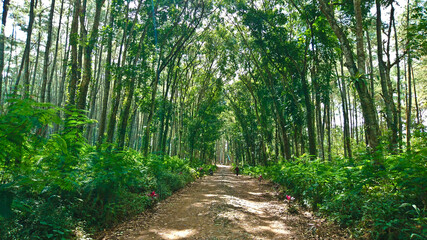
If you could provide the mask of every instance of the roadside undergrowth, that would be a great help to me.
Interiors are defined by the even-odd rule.
[[[59,108],[46,104],[39,104],[29,99],[15,102],[10,108],[7,114],[0,117],[0,239],[71,239],[82,235],[86,236],[118,223],[151,207],[154,203],[167,197],[190,182],[204,175],[214,166],[206,165],[201,161],[160,155],[145,156],[139,152],[129,149],[118,151],[115,145],[105,144],[98,147],[88,144],[80,129],[90,121],[84,115],[62,109],[68,116],[65,126],[58,134],[53,134],[48,138],[44,137],[43,128],[60,123],[58,115]]]
[[[422,148],[409,154],[405,153],[385,156],[383,166],[376,166],[371,155],[361,155],[352,161],[345,159],[336,159],[332,161],[310,160],[307,156],[293,161],[281,161],[269,166],[243,166],[243,173],[254,177],[268,179],[280,185],[282,189],[281,195],[294,197],[299,204],[310,208],[319,214],[326,216],[340,225],[352,229],[353,236],[357,238],[382,239],[425,239],[427,235],[426,198],[427,193],[427,148]]]

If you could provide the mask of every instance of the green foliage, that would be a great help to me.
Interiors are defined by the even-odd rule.
[[[0,115],[0,168],[7,169],[13,168],[17,164],[21,164],[23,156],[35,154],[35,149],[32,147],[36,147],[40,145],[42,131],[47,124],[59,123],[59,119],[56,114],[58,109],[49,104],[44,104],[38,103],[31,99],[26,99],[22,100],[18,99],[10,99],[8,108],[6,114]]]
[[[98,150],[88,144],[79,130],[81,126],[90,122],[84,115],[74,110],[64,110],[68,115],[63,132],[51,135],[47,140],[38,130],[47,125],[57,123],[58,110],[48,105],[40,105],[31,100],[13,100],[6,114],[0,117],[1,126],[0,130],[3,154],[0,158],[0,239],[68,239],[74,237],[76,228],[90,233],[112,225],[127,217],[140,213],[151,206],[160,199],[164,199],[201,175],[196,169],[210,167],[199,162],[193,162],[191,167],[189,161],[174,157],[153,155],[146,157],[136,151],[110,152],[111,146],[101,146]],[[153,191],[159,196],[149,196]]]
[[[338,159],[332,162],[317,160],[312,161],[304,157],[291,162],[285,161],[266,167],[245,167],[244,173],[258,177],[261,173],[266,178],[283,186],[287,194],[294,196],[300,203],[329,216],[342,226],[353,228],[355,236],[364,238],[383,239],[424,239],[427,235],[427,224],[425,196],[427,196],[427,152],[425,148],[415,153],[385,156],[384,167],[375,166],[372,157],[365,155],[356,160]]]

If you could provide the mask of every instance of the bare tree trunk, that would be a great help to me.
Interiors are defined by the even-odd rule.
[[[69,27],[71,10],[67,16],[67,18],[66,33],[63,57],[62,62],[61,78],[58,91],[57,104],[57,106],[61,107],[62,106],[62,102],[64,98],[65,89],[67,73],[67,68],[69,60],[69,55],[71,47],[68,41],[71,37],[70,35],[69,37]]]
[[[393,26],[395,42],[396,63],[397,73],[397,106],[398,124],[397,122],[398,127],[398,131],[399,133],[398,138],[399,144],[399,148],[402,148],[403,128],[402,126],[402,122],[401,95],[401,84],[400,80],[401,80],[400,72],[400,68],[399,49],[398,40],[395,22],[394,17],[393,19]]]
[[[342,107],[344,124],[343,128],[344,142],[344,152],[346,158],[348,156],[351,160],[352,156],[351,144],[350,140],[351,140],[349,123],[348,106],[347,96],[346,85],[344,81],[344,69],[343,58],[341,54],[340,59],[340,67],[341,73],[340,82],[337,78],[338,85],[340,89],[340,93],[342,102]],[[339,76],[337,71],[336,69],[337,76]]]
[[[80,0],[74,0],[74,7],[73,18],[71,26],[70,36],[71,54],[71,73],[69,87],[68,86],[69,94],[69,98],[68,103],[71,105],[75,105],[75,101],[78,79],[79,79],[78,62],[78,45],[79,39],[78,30],[79,24],[80,4]]]
[[[136,81],[135,77],[133,77],[130,82],[128,92],[123,104],[123,110],[121,114],[121,120],[119,125],[118,134],[118,150],[123,150],[125,141],[126,129],[128,122],[130,113],[130,109],[133,98],[135,86],[135,81]]]
[[[60,13],[56,39],[55,50],[53,62],[54,63],[51,69],[50,77],[49,82],[51,84],[53,80],[53,76],[56,69],[56,63],[58,54],[60,35],[61,37],[61,28],[63,13],[64,4],[64,0],[62,0],[61,3]],[[59,100],[59,95],[57,92],[56,97],[57,103]],[[65,49],[67,48],[67,44],[65,44]],[[68,23],[67,25],[67,30],[68,28]]]
[[[80,34],[79,36],[80,42],[85,44],[79,44],[78,49],[78,57],[77,59],[79,72],[78,70],[78,78],[80,81],[82,77],[83,61],[83,52],[87,43],[87,32],[85,22],[86,18],[87,0],[80,0],[81,2],[80,8],[79,11]]]
[[[37,40],[36,58],[34,66],[32,81],[30,88],[30,95],[33,95],[33,93],[35,86],[37,73],[39,58],[40,54],[41,36],[41,14],[39,14],[39,27],[38,36],[36,42]]]
[[[112,48],[112,40],[114,24],[114,14],[115,14],[113,9],[111,9],[110,16],[109,25],[110,31],[108,32],[107,53],[106,65],[105,70],[104,89],[104,93],[102,105],[102,111],[100,121],[98,137],[98,147],[102,144],[104,136],[105,129],[107,116],[107,112],[109,96],[110,89],[111,75],[111,70]]]
[[[416,88],[416,84],[414,72],[413,67],[412,69],[412,78],[414,89],[414,99],[416,111],[417,122],[417,126],[419,127],[421,123],[420,111],[419,109],[417,97]]]
[[[94,20],[92,28],[88,42],[85,48],[84,60],[83,73],[83,77],[79,89],[79,95],[77,104],[77,108],[84,110],[86,107],[86,101],[89,85],[92,75],[92,67],[91,69],[92,63],[92,52],[98,39],[98,35],[101,9],[105,1],[106,0],[96,0],[96,7]]]
[[[15,24],[12,30],[11,41],[11,45],[9,54],[8,67],[6,73],[5,79],[4,99],[8,98],[7,97],[7,95],[11,90],[12,80],[11,78],[9,82],[9,77],[10,69],[12,61],[12,54],[15,49],[14,50],[14,46],[16,41],[16,36],[15,32],[16,26]],[[4,106],[0,101],[0,110]]]
[[[398,133],[397,124],[397,118],[396,111],[394,103],[392,96],[392,89],[390,88],[391,84],[389,80],[389,76],[387,76],[386,69],[386,65],[383,60],[382,33],[381,8],[380,0],[376,0],[376,22],[377,44],[377,51],[379,66],[380,75],[380,79],[385,106],[386,120],[388,128],[391,130],[390,143],[390,149],[392,150],[396,149],[398,142],[397,131]]]
[[[407,91],[408,91],[407,95],[406,116],[406,130],[407,152],[411,151],[411,119],[412,97],[412,78],[411,71],[412,67],[411,50],[409,42],[409,13],[410,1],[408,0],[407,3],[407,14],[406,18],[407,22],[407,30],[406,28],[407,34],[407,48],[408,52],[407,59],[408,64],[407,65]]]
[[[102,58],[103,47],[102,44],[99,50],[98,48],[98,58],[95,59],[95,73],[94,71],[95,82],[91,84],[91,89],[89,99],[90,99],[89,106],[89,119],[93,119],[95,118],[96,104],[97,95],[100,89],[99,87],[100,83],[100,77]],[[93,144],[93,136],[95,125],[96,124],[88,124],[86,130],[86,139],[87,137],[89,143]]]
[[[368,47],[370,72],[369,77],[370,75],[370,87],[371,97],[373,100],[375,99],[374,94],[375,94],[374,85],[373,62],[372,50],[371,45],[369,34],[369,31],[366,31],[366,35]]]
[[[24,53],[20,68],[18,74],[14,89],[14,93],[16,96],[18,89],[20,80],[22,72],[23,70],[24,72],[24,85],[25,83],[24,92],[24,96],[28,98],[28,93],[26,90],[28,89],[29,83],[29,58],[31,46],[31,38],[33,27],[34,19],[34,15],[35,1],[31,0],[30,5],[29,22],[27,30],[27,37],[25,46]]]
[[[52,39],[53,19],[54,12],[55,6],[55,0],[52,0],[51,4],[51,8],[49,14],[48,25],[47,40],[45,48],[44,61],[43,68],[42,81],[42,85],[40,99],[41,102],[45,102],[46,88],[48,80],[49,57]]]

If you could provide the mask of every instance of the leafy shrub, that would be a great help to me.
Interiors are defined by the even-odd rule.
[[[384,158],[384,168],[379,167],[373,163],[372,157],[361,154],[361,158],[351,161],[344,159],[337,159],[331,162],[316,160],[311,161],[307,158],[298,159],[292,162],[282,161],[271,166],[263,167],[253,167],[247,165],[243,173],[258,177],[262,173],[263,178],[267,178],[283,186],[287,194],[293,195],[300,203],[329,216],[341,225],[353,228],[355,236],[366,237],[366,232],[370,233],[370,238],[377,239],[391,238],[396,239],[424,239],[427,235],[426,201],[427,191],[427,153],[425,148],[410,154],[391,155]]]
[[[190,165],[190,161],[174,157],[153,155],[146,157],[133,150],[118,152],[111,151],[115,146],[103,146],[99,149],[89,145],[83,135],[80,127],[90,122],[84,115],[73,109],[59,109],[46,104],[39,104],[30,99],[13,101],[5,115],[0,115],[0,239],[68,239],[74,237],[76,229],[89,232],[94,232],[117,223],[127,217],[140,213],[154,204],[157,200],[148,194],[154,191],[162,200],[198,177],[197,169],[202,165]],[[46,139],[40,129],[46,126],[58,123],[58,111],[65,111],[68,116],[63,131]]]

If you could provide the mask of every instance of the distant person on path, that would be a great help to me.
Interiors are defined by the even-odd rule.
[[[238,166],[236,166],[235,171],[237,177],[239,174],[239,170],[240,170]]]

